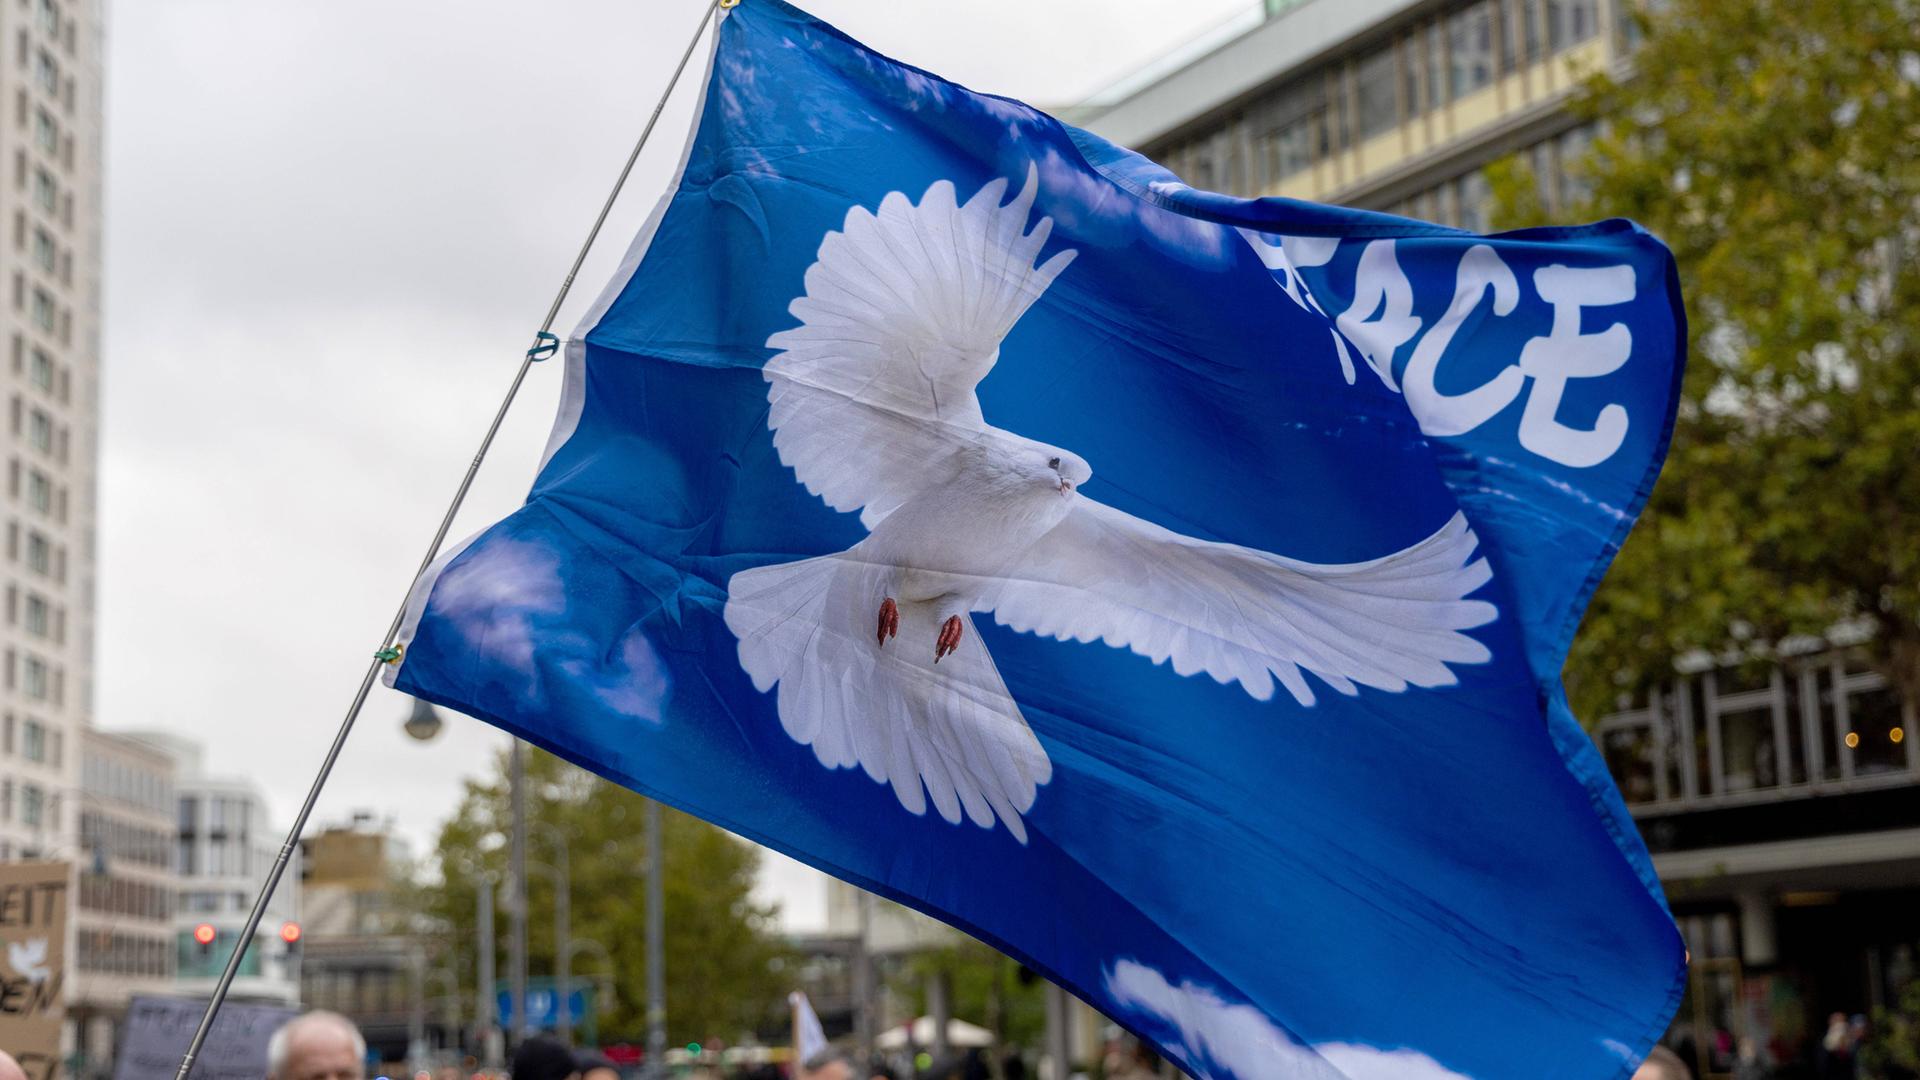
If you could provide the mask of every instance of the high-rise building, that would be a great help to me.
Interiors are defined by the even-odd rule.
[[[104,16],[102,0],[14,0],[0,5],[0,339],[4,339],[0,392],[6,398],[4,548],[0,574],[0,861],[50,858],[76,866],[64,986],[70,1009],[89,1007],[87,986],[122,977],[76,966],[81,962],[137,965],[141,936],[136,930],[106,954],[93,952],[80,902],[89,879],[77,871],[103,857],[123,889],[152,871],[131,852],[89,853],[81,837],[82,741],[92,718],[95,549],[101,305]]]
[[[7,452],[3,630],[0,649],[0,858],[70,853],[76,830],[71,797],[79,781],[79,733],[91,719],[101,261],[102,13],[98,0],[17,0],[0,6],[0,216],[0,272],[6,279],[1,321],[6,339]]]
[[[1593,134],[1566,106],[1583,73],[1610,67],[1626,55],[1632,34],[1617,0],[1308,0],[1267,4],[1268,18],[1172,71],[1075,111],[1076,121],[1112,141],[1139,150],[1199,188],[1245,196],[1287,196],[1394,212],[1471,229],[1485,229],[1489,194],[1484,165],[1519,152],[1533,164],[1549,211],[1580,193],[1561,163],[1580,154]]]
[[[132,995],[171,992],[175,972],[176,946],[173,916],[177,883],[174,876],[175,826],[174,760],[165,750],[137,739],[90,729],[81,731],[81,782],[78,808],[79,854],[74,861],[77,885],[69,921],[75,929],[66,984],[69,1020],[75,1030],[74,1048],[83,1063],[78,1075],[92,1075],[93,1066],[110,1060]]]

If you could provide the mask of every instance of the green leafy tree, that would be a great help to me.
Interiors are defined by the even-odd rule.
[[[784,1006],[786,949],[772,932],[773,910],[751,898],[758,851],[706,822],[665,808],[662,831],[667,1016],[669,1044],[730,1042],[768,1022]],[[610,975],[614,1000],[598,1020],[602,1041],[645,1039],[645,935],[646,801],[643,797],[593,776],[543,752],[530,750],[527,763],[528,861],[554,866],[555,833],[569,839],[572,937],[602,945],[613,966],[590,952],[575,953],[573,976],[591,980]],[[503,754],[493,777],[468,783],[459,809],[443,828],[430,861],[438,870],[437,879],[417,886],[411,897],[416,912],[443,932],[450,962],[466,997],[472,994],[477,963],[476,873],[505,874],[510,816]],[[554,905],[556,893],[547,875],[530,870],[527,908],[529,972],[533,977],[554,975]],[[506,979],[506,911],[497,908],[499,978]]]
[[[994,1032],[1004,1047],[1023,1049],[1038,1047],[1045,1025],[1045,982],[1030,976],[1022,980],[1019,964],[993,948],[966,937],[954,945],[915,954],[892,980],[892,989],[912,1005],[916,1015],[927,1014],[927,982],[936,977],[947,979],[953,1016],[981,1025]]]
[[[1583,716],[1593,719],[1672,672],[1672,659],[1696,650],[1764,659],[1782,642],[1857,620],[1872,626],[1879,663],[1906,701],[1920,701],[1920,0],[1672,0],[1635,19],[1640,41],[1628,77],[1596,76],[1587,83],[1576,108],[1603,126],[1588,159],[1571,167],[1589,197],[1554,214],[1560,219],[1630,216],[1666,241],[1676,255],[1690,316],[1690,361],[1670,457],[1653,499],[1591,607],[1568,666],[1568,682]],[[1538,222],[1544,212],[1525,166],[1508,161],[1492,171],[1498,223],[1510,227]]]

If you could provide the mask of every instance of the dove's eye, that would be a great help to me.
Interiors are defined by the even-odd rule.
[[[1061,459],[1057,456],[1049,459],[1048,464],[1050,468],[1057,469],[1061,466]]]

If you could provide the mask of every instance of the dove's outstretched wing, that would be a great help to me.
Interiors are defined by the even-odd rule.
[[[1049,217],[1026,229],[1038,182],[1031,168],[1023,191],[1003,206],[1007,180],[994,180],[961,205],[950,181],[935,182],[916,205],[898,191],[885,196],[876,213],[857,206],[848,212],[842,231],[828,233],[805,277],[806,293],[788,309],[802,324],[770,336],[767,346],[781,351],[765,364],[775,448],[805,487],[838,511],[858,510],[869,529],[908,498],[951,473],[958,450],[985,427],[974,388],[996,362],[1000,340],[1075,255],[1066,250],[1035,266],[1052,228]]]
[[[1450,665],[1486,662],[1489,649],[1463,631],[1495,619],[1494,604],[1465,598],[1492,576],[1485,559],[1471,559],[1478,541],[1460,513],[1429,538],[1384,558],[1339,566],[1307,563],[1240,546],[1191,538],[1083,497],[1064,521],[1039,541],[1009,579],[988,590],[976,606],[1011,628],[1057,638],[1127,647],[1186,676],[1203,670],[1222,683],[1237,681],[1257,700],[1270,699],[1276,677],[1303,706],[1313,704],[1315,694],[1300,672],[1309,671],[1343,694],[1356,694],[1356,684],[1390,691],[1455,684]]]

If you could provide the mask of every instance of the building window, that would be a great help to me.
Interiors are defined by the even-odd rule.
[[[1415,46],[1425,51],[1424,78],[1426,92],[1425,107],[1430,110],[1440,107],[1447,99],[1447,70],[1443,24],[1437,19],[1427,25],[1424,36],[1414,38]]]
[[[40,408],[34,408],[28,416],[27,434],[30,445],[44,453],[51,453],[54,440],[54,426],[50,415]]]
[[[45,792],[35,784],[23,784],[22,789],[22,823],[30,827],[38,827],[43,824],[45,816]]]
[[[43,90],[50,96],[58,97],[60,90],[60,77],[58,67],[51,53],[42,48],[37,53],[35,60],[35,75]]]
[[[50,513],[53,503],[53,486],[49,476],[37,469],[29,469],[27,479],[27,501],[31,508],[42,513]]]
[[[35,700],[46,700],[50,692],[49,670],[47,664],[36,656],[27,655],[23,665],[23,692],[29,698]]]
[[[23,754],[30,761],[43,764],[47,759],[47,743],[45,726],[35,720],[30,719],[25,722],[23,733]]]
[[[56,212],[59,203],[57,183],[52,173],[44,167],[36,167],[34,171],[34,201],[40,210],[50,214]]]
[[[1502,72],[1512,72],[1536,62],[1542,55],[1542,38],[1535,0],[1501,0],[1501,12],[1503,27],[1501,42]]]
[[[1599,30],[1599,0],[1545,0],[1548,48],[1555,53],[1596,37]]]
[[[47,537],[36,530],[28,530],[26,550],[28,568],[41,575],[49,575],[52,567],[52,546]]]
[[[1451,59],[1450,95],[1455,100],[1491,84],[1494,76],[1494,54],[1493,13],[1490,0],[1476,0],[1447,16],[1447,33]]]
[[[50,332],[54,330],[57,324],[57,310],[53,296],[43,288],[35,285],[31,294],[31,318],[38,328]]]
[[[1359,139],[1364,140],[1391,131],[1399,124],[1397,101],[1397,74],[1394,49],[1386,45],[1360,60],[1356,66],[1358,121]]]
[[[49,605],[45,599],[37,594],[29,593],[26,598],[24,623],[27,633],[43,638],[49,636],[51,623]]]
[[[33,230],[33,254],[35,262],[44,272],[53,273],[57,265],[57,250],[53,236],[46,228],[36,225]]]
[[[1488,218],[1491,200],[1491,189],[1488,181],[1482,171],[1476,170],[1459,178],[1457,196],[1458,214],[1460,227],[1473,232],[1485,232],[1488,227]]]
[[[51,156],[59,154],[60,135],[57,123],[53,114],[41,106],[35,110],[35,125],[36,141],[42,151]]]

